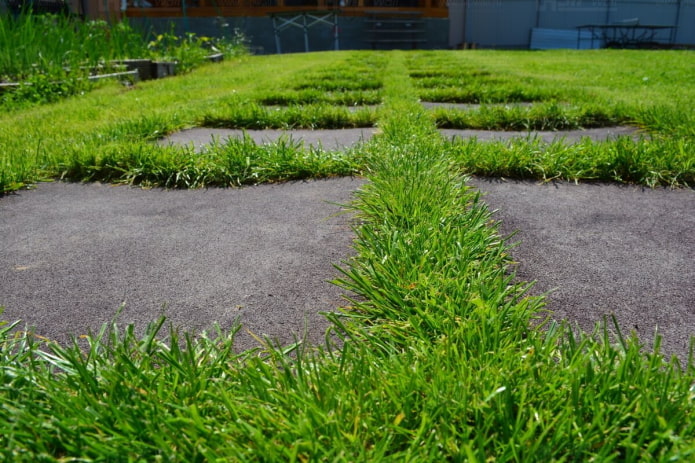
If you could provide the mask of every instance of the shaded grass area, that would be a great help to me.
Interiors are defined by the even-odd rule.
[[[176,61],[176,73],[185,73],[203,64],[211,54],[223,53],[229,59],[245,53],[243,37],[224,30],[215,38],[197,36],[191,33],[179,36],[172,32],[155,35],[131,28],[126,20],[111,24],[103,20],[85,20],[71,15],[33,14],[30,9],[16,15],[4,10],[0,12],[0,83],[10,83],[22,85],[0,88],[0,107],[4,111],[53,102],[88,91],[99,85],[87,79],[90,75],[123,72],[125,67],[116,63],[128,59],[151,59],[159,61]]]
[[[270,342],[256,351],[235,352],[233,339],[238,327],[197,335],[167,331],[162,320],[151,325],[144,336],[137,339],[132,328],[109,323],[98,333],[65,347],[0,328],[0,455],[11,461],[63,461],[73,459],[129,461],[313,461],[635,461],[639,460],[688,461],[695,452],[695,422],[692,418],[694,361],[665,360],[657,351],[641,353],[639,341],[609,322],[590,334],[575,333],[565,325],[547,324],[541,298],[527,296],[527,285],[515,281],[508,247],[479,196],[467,186],[460,162],[414,97],[405,70],[407,53],[392,53],[386,72],[393,77],[384,90],[386,102],[380,123],[383,134],[359,150],[369,181],[351,206],[357,215],[355,257],[344,264],[338,284],[356,294],[341,314],[329,314],[339,341],[312,347],[300,345],[273,347]]]

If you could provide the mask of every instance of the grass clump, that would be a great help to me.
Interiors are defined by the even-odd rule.
[[[630,122],[630,118],[622,108],[586,104],[580,105],[572,105],[553,102],[542,102],[531,105],[484,105],[466,110],[458,110],[445,107],[435,108],[431,112],[437,126],[443,128],[497,130],[520,131],[549,131],[574,130],[584,128],[609,127],[624,124]]]
[[[424,89],[418,93],[422,101],[449,103],[469,103],[473,104],[490,103],[509,103],[541,101],[553,98],[556,96],[531,87],[527,88],[514,84],[502,83],[472,82],[461,86],[456,86]]]
[[[286,137],[272,144],[257,145],[247,136],[242,139],[230,139],[224,142],[216,140],[201,151],[196,151],[192,146],[184,147],[175,146],[161,147],[141,142],[132,142],[128,144],[116,144],[100,150],[88,151],[81,157],[71,159],[70,163],[59,166],[63,179],[78,181],[95,181],[175,188],[199,188],[213,186],[237,187],[244,185],[312,178],[357,175],[362,168],[357,157],[350,153],[329,151],[319,148],[305,148],[302,143]]]
[[[286,90],[282,92],[273,92],[257,97],[258,103],[262,105],[278,105],[283,106],[321,104],[348,106],[376,105],[382,103],[382,97],[380,91],[368,90],[361,90],[338,92],[328,92],[309,88],[295,91]]]
[[[479,143],[475,140],[448,142],[449,152],[461,171],[474,175],[524,179],[582,181],[595,181],[642,184],[650,187],[663,186],[676,187],[686,185],[695,185],[695,165],[692,154],[694,149],[692,140],[652,140],[644,138],[636,140],[626,137],[604,142],[596,142],[586,139],[574,144],[564,143],[561,139],[551,143],[544,143],[541,139],[531,137],[507,142],[493,142]]]
[[[202,117],[201,125],[207,127],[216,127],[250,129],[332,129],[370,127],[375,125],[377,112],[371,108],[365,107],[353,111],[346,107],[323,104],[282,107],[268,107],[249,103],[242,106],[235,104],[217,108]]]

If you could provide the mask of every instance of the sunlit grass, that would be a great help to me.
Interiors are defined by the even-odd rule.
[[[597,105],[583,104],[578,106],[553,102],[547,102],[530,105],[484,105],[466,110],[458,110],[444,107],[432,109],[431,113],[438,127],[445,128],[526,131],[571,130],[583,128],[608,127],[634,122],[622,108]]]
[[[200,126],[256,129],[269,128],[331,128],[370,127],[402,108],[368,107],[373,102],[383,103],[389,87],[372,90],[323,91],[308,89],[294,90],[292,86],[305,87],[315,78],[317,85],[346,81],[346,75],[355,80],[355,87],[378,87],[399,78],[409,82],[412,101],[419,97],[413,86],[422,79],[449,78],[445,91],[460,92],[450,80],[465,77],[466,81],[506,81],[481,86],[490,96],[498,92],[501,100],[510,100],[509,87],[518,75],[524,92],[541,82],[540,91],[552,94],[561,90],[564,100],[544,100],[530,104],[489,104],[465,111],[439,107],[428,112],[438,127],[516,130],[560,130],[630,123],[646,130],[654,141],[663,137],[668,150],[626,147],[627,159],[641,159],[648,164],[653,156],[682,159],[667,165],[685,170],[662,176],[660,184],[689,183],[690,145],[693,134],[693,106],[679,103],[694,95],[686,75],[689,52],[658,52],[651,55],[646,65],[638,52],[572,53],[514,53],[493,51],[464,53],[442,52],[408,52],[401,77],[386,69],[387,53],[354,52],[312,54],[309,61],[300,55],[251,57],[198,69],[195,73],[158,82],[143,82],[130,89],[112,85],[62,102],[24,110],[13,110],[0,117],[0,191],[11,191],[43,178],[59,177],[70,178],[70,172],[81,172],[78,161],[107,157],[149,156],[168,165],[178,165],[178,156],[142,142],[155,140],[182,128]],[[606,74],[613,60],[628,68],[616,74],[652,73],[660,67],[668,68],[663,76],[646,81],[628,77],[619,85]],[[596,76],[606,78],[605,88],[597,84],[582,67],[596,67]],[[624,179],[650,178],[649,184],[661,175],[641,176],[606,175],[600,178]],[[610,145],[597,145],[595,157],[605,150],[611,150]],[[529,175],[537,170],[529,165],[519,169]],[[654,101],[642,99],[647,89]]]
[[[587,138],[578,143],[564,143],[561,139],[551,143],[546,143],[537,138],[530,137],[506,142],[493,142],[479,143],[474,140],[449,142],[448,151],[461,171],[474,175],[524,179],[583,181],[597,181],[641,184],[653,187],[661,185],[670,186],[695,185],[695,145],[693,140],[652,140],[645,138],[636,140],[626,137],[604,142],[595,142]]]
[[[357,154],[351,152],[333,152],[316,147],[308,148],[298,141],[285,137],[272,144],[258,145],[249,138],[231,139],[224,142],[215,140],[201,151],[191,146],[178,146],[160,147],[147,142],[135,141],[82,152],[82,156],[71,158],[58,167],[63,178],[78,181],[96,181],[133,184],[171,188],[236,187],[244,185],[312,178],[358,175],[363,167]]]
[[[9,173],[22,181],[61,171],[76,179],[96,179],[183,187],[281,180],[312,175],[349,175],[358,169],[369,178],[350,207],[356,215],[354,256],[344,263],[337,283],[354,293],[342,312],[328,315],[334,330],[319,346],[260,344],[257,350],[238,353],[233,344],[238,325],[204,334],[167,330],[165,320],[154,321],[140,338],[133,328],[112,323],[66,347],[0,325],[0,456],[7,461],[325,461],[689,461],[694,457],[693,358],[669,361],[656,350],[647,351],[610,319],[587,335],[545,321],[544,299],[527,295],[527,284],[515,280],[509,248],[478,193],[466,186],[468,174],[623,181],[673,185],[693,182],[692,112],[624,100],[625,115],[649,128],[651,139],[547,145],[532,139],[505,143],[449,142],[439,135],[433,118],[419,102],[408,71],[413,54],[396,52],[383,56],[384,104],[376,116],[381,135],[351,150],[338,153],[307,149],[287,139],[262,147],[246,139],[214,144],[199,153],[188,147],[159,147],[153,142],[163,134],[204,121],[210,114],[245,114],[253,96],[294,75],[300,75],[350,53],[248,59],[237,64],[127,91],[109,87],[77,101],[3,117],[0,133],[4,163],[13,163]],[[425,53],[443,67],[449,61],[478,59],[494,69],[496,53]],[[521,53],[518,72],[531,72]],[[129,117],[123,110],[140,107],[141,115]],[[30,123],[37,125],[22,136],[11,138]],[[564,54],[547,54],[551,66]],[[70,124],[78,124],[69,136],[63,133]],[[180,88],[190,90],[190,99],[181,96]],[[622,57],[607,51],[606,60]],[[53,126],[41,121],[50,114]]]
[[[353,110],[340,106],[331,106],[326,104],[312,105],[298,105],[286,107],[267,107],[248,103],[240,107],[235,105],[219,108],[203,116],[200,124],[207,127],[217,127],[255,129],[279,128],[284,129],[328,129],[370,127],[375,124],[377,113],[375,109],[365,107]]]
[[[323,103],[328,104],[346,106],[375,105],[382,103],[382,97],[381,92],[373,90],[361,90],[337,92],[329,92],[313,89],[302,89],[304,90],[294,91],[271,92],[255,97],[260,105],[279,105],[285,106],[294,105],[306,105]]]

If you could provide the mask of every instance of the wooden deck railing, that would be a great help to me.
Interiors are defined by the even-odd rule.
[[[424,17],[444,18],[448,16],[447,0],[189,0],[185,1],[179,0],[128,0],[125,13],[127,17],[178,17],[182,16],[199,17],[210,17],[223,16],[227,17],[242,16],[260,16],[307,11],[325,11],[338,10],[341,15],[350,16],[361,16],[368,15],[376,11],[399,11],[418,12]]]

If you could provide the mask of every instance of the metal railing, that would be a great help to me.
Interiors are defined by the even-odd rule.
[[[338,10],[342,15],[355,16],[367,15],[376,10],[403,11],[419,11],[423,17],[448,17],[447,0],[127,0],[124,15],[132,17],[165,17],[188,16],[204,17],[225,16],[263,16],[286,12],[314,10],[319,11]]]

